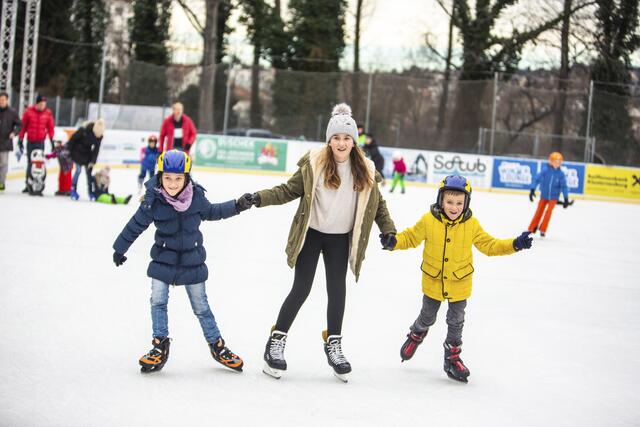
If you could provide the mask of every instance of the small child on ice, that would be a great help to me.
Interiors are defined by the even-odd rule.
[[[467,299],[471,296],[473,267],[472,244],[487,256],[506,255],[531,247],[532,240],[525,231],[515,239],[496,239],[484,231],[470,210],[471,186],[467,179],[461,176],[448,176],[442,181],[438,192],[437,201],[430,209],[414,226],[405,230],[397,235],[380,236],[383,248],[389,250],[399,250],[418,247],[424,240],[423,261],[421,265],[423,300],[421,312],[411,327],[406,341],[400,351],[402,361],[411,359],[416,350],[427,334],[429,328],[435,323],[437,313],[442,301],[448,300],[447,320],[448,331],[444,346],[444,369],[449,377],[465,383],[470,373],[460,357],[465,310]]]
[[[100,203],[113,204],[128,204],[132,196],[130,195],[123,197],[114,195],[109,193],[110,177],[109,175],[110,171],[110,166],[105,166],[92,176],[92,192],[95,196],[95,201]]]
[[[405,184],[404,179],[407,169],[402,155],[399,151],[393,152],[393,177],[392,184],[390,189],[390,193],[392,193],[399,182],[402,194],[406,193],[405,192]]]
[[[145,177],[148,173],[150,179],[154,176],[157,159],[159,154],[157,146],[158,138],[154,135],[150,135],[147,140],[148,146],[141,149],[140,157],[141,169],[138,178],[138,185],[139,191],[141,194]]]
[[[72,175],[73,163],[67,146],[62,144],[61,140],[55,140],[52,152],[46,155],[46,159],[57,158],[59,163],[58,186],[58,191],[54,192],[56,196],[68,196],[71,194],[72,184]]]
[[[541,237],[545,237],[553,210],[558,202],[558,198],[561,191],[564,199],[563,204],[563,208],[567,208],[571,203],[568,197],[568,188],[565,175],[561,168],[563,157],[561,153],[557,152],[552,152],[548,157],[549,167],[537,175],[530,190],[529,198],[532,203],[534,201],[536,188],[540,185],[540,200],[533,218],[528,228],[528,232],[535,233],[539,228]]]
[[[153,337],[153,348],[139,360],[142,373],[160,371],[168,360],[170,343],[167,310],[169,285],[184,286],[190,300],[193,311],[198,318],[212,356],[216,361],[233,370],[242,371],[243,360],[227,348],[208,303],[205,287],[209,272],[205,263],[206,252],[203,246],[203,237],[199,229],[201,221],[225,219],[236,215],[252,206],[252,195],[246,194],[237,200],[212,204],[207,200],[204,188],[190,179],[191,160],[185,152],[173,149],[161,154],[158,159],[158,173],[145,184],[146,190],[141,205],[120,234],[113,245],[113,260],[117,267],[128,259],[124,255],[136,239],[152,222],[156,225],[155,242],[151,250],[151,261],[146,273],[152,279],[151,310]]]

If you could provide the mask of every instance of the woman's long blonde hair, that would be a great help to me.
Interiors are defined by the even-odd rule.
[[[354,191],[360,192],[374,185],[374,177],[371,173],[364,154],[355,142],[350,154],[351,168],[354,184]],[[325,150],[322,154],[320,161],[320,166],[324,171],[324,185],[328,188],[339,189],[341,182],[337,169],[337,163],[334,157],[331,147],[328,143]]]

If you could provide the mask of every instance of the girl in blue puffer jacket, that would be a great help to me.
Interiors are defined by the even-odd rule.
[[[568,188],[565,175],[561,168],[563,157],[561,153],[557,152],[552,152],[549,156],[549,167],[538,175],[534,181],[530,191],[529,198],[532,203],[534,201],[536,188],[540,186],[540,200],[533,218],[528,228],[528,232],[535,233],[539,228],[542,238],[546,235],[547,230],[553,210],[557,203],[561,191],[564,197],[563,204],[564,209],[568,207],[570,203],[568,196]]]
[[[248,193],[238,199],[222,203],[210,203],[205,196],[205,189],[190,179],[191,160],[185,152],[171,149],[158,157],[158,173],[145,184],[146,192],[139,208],[113,243],[113,262],[119,267],[126,259],[125,253],[141,233],[153,222],[156,227],[155,242],[151,249],[151,259],[146,275],[152,278],[151,309],[153,332],[152,349],[138,360],[143,373],[161,370],[168,359],[170,343],[167,310],[169,286],[184,285],[194,313],[198,318],[214,359],[225,366],[242,372],[243,360],[226,347],[208,303],[205,288],[208,272],[205,262],[206,254],[199,226],[203,220],[217,220],[229,218],[251,207],[253,197]]]

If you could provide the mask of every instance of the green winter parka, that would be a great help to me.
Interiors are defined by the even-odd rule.
[[[322,147],[311,151],[303,156],[297,164],[299,168],[296,172],[287,182],[266,190],[258,191],[260,202],[259,207],[284,204],[297,198],[301,199],[290,229],[286,248],[287,260],[289,267],[294,268],[299,254],[302,249],[310,221],[316,184],[321,174],[319,162],[322,154],[326,148]],[[383,234],[396,233],[396,229],[377,184],[382,181],[382,177],[376,172],[373,162],[367,159],[367,165],[371,173],[375,178],[376,184],[358,194],[354,227],[351,233],[349,259],[350,268],[355,276],[357,283],[374,219]]]

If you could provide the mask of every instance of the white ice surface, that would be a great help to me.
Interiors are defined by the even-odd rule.
[[[81,202],[52,196],[57,184],[55,174],[50,174],[45,198],[22,196],[22,180],[11,180],[0,200],[0,426],[324,425],[483,426],[640,426],[640,226],[640,205],[579,201],[568,210],[556,209],[546,240],[535,239],[533,250],[507,257],[490,258],[475,252],[474,294],[468,304],[462,357],[472,373],[467,386],[449,380],[442,370],[442,344],[446,331],[444,306],[426,340],[411,361],[400,364],[399,349],[420,307],[420,249],[395,253],[380,251],[375,225],[359,283],[348,277],[347,307],[344,322],[344,349],[354,369],[347,385],[332,376],[322,349],[321,332],[325,327],[326,296],[323,267],[320,261],[314,288],[291,329],[286,351],[289,369],[283,379],[277,381],[261,373],[264,344],[294,277],[284,255],[287,234],[297,203],[251,210],[229,220],[202,224],[210,276],[207,286],[210,303],[229,347],[245,359],[245,371],[239,375],[213,362],[183,288],[171,288],[169,314],[172,343],[170,360],[160,374],[140,375],[137,359],[150,348],[151,333],[149,307],[150,279],[145,276],[154,226],[144,233],[127,254],[129,259],[120,269],[113,266],[111,244],[138,205],[112,206],[87,202],[84,181],[80,182]],[[535,207],[525,196],[475,192],[471,207],[485,229],[497,237],[515,237],[526,227]],[[195,177],[207,188],[210,201],[222,201],[285,181],[283,177],[236,174],[200,173]],[[384,193],[399,231],[415,223],[436,196],[433,188],[409,187],[406,195]],[[136,169],[112,171],[112,190],[119,195],[136,191]]]

